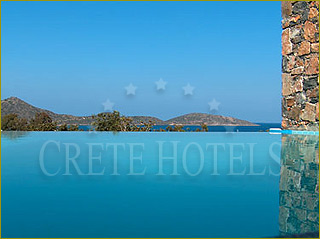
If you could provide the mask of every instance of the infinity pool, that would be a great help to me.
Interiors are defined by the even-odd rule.
[[[1,170],[2,184],[1,201],[2,237],[148,237],[271,237],[287,234],[315,231],[317,224],[318,196],[316,192],[318,183],[318,136],[284,136],[265,133],[142,133],[127,133],[53,132],[1,132]]]

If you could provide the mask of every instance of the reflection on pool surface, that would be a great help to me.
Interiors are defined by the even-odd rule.
[[[282,140],[281,165],[280,190],[280,203],[279,222],[281,234],[285,236],[288,235],[305,233],[319,231],[319,156],[319,140],[318,136],[303,136],[283,135]]]
[[[2,132],[1,140],[2,152],[2,237],[271,237],[288,234],[314,231],[317,225],[318,178],[318,139],[314,136],[284,136],[265,133],[114,133],[65,132],[32,132],[16,135],[10,132]]]

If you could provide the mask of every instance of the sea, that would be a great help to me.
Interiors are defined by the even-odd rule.
[[[254,123],[260,125],[258,126],[208,126],[208,132],[266,132],[271,128],[281,128],[281,123]],[[201,126],[193,125],[187,125],[183,127],[184,130],[189,131],[196,131],[197,129],[201,129]],[[169,126],[167,125],[155,125],[152,129],[157,131],[161,129],[165,130]],[[84,131],[88,131],[93,129],[94,128],[90,125],[80,125],[79,128]]]

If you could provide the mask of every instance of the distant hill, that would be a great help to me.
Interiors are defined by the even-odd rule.
[[[33,118],[36,114],[36,113],[45,112],[55,121],[59,124],[64,124],[62,123],[71,124],[77,124],[86,125],[91,124],[92,120],[92,116],[84,116],[82,117],[63,114],[57,114],[51,111],[39,108],[31,105],[20,99],[16,97],[11,97],[4,100],[1,100],[1,117],[8,114],[13,113],[17,114],[19,117],[28,119],[29,120]]]
[[[162,120],[158,118],[149,116],[129,116],[133,121],[134,124],[141,124],[141,122],[147,122],[151,121],[155,123],[157,125],[164,125],[166,124],[165,121]]]
[[[191,114],[187,114],[180,116],[176,117],[166,121],[166,124],[172,124],[193,125],[200,125],[204,123],[211,126],[217,126],[221,125],[226,126],[259,126],[256,124],[252,123],[248,121],[242,120],[236,118],[217,115],[208,114],[202,113],[189,113]]]
[[[51,111],[39,108],[31,105],[20,99],[16,97],[11,97],[1,101],[1,116],[3,116],[12,113],[16,113],[19,117],[28,119],[29,120],[34,117],[36,113],[42,112],[46,112],[51,118],[59,124],[64,124],[62,123],[70,124],[87,125],[91,124],[93,120],[91,116],[75,116],[63,114],[58,114]],[[234,118],[216,115],[200,113],[192,113],[169,119],[171,120],[164,121],[158,118],[149,116],[130,116],[133,120],[134,123],[139,124],[142,122],[154,121],[158,125],[178,124],[189,125],[200,125],[204,123],[208,125],[219,125],[246,126],[259,126],[247,121]]]

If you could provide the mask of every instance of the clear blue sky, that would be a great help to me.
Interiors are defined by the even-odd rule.
[[[108,99],[115,103],[114,108],[126,115],[150,115],[166,119],[182,114],[196,112],[210,113],[208,102],[215,98],[220,104],[216,114],[235,117],[255,122],[280,122],[281,116],[281,21],[280,2],[2,2],[1,37],[1,99],[16,96],[36,106],[60,113],[79,115],[89,115],[104,111],[102,103]],[[157,92],[154,82],[161,78],[167,82],[166,90],[161,93]],[[135,96],[127,97],[124,87],[131,83],[138,87]],[[184,96],[182,88],[188,83],[195,88],[192,96]]]

